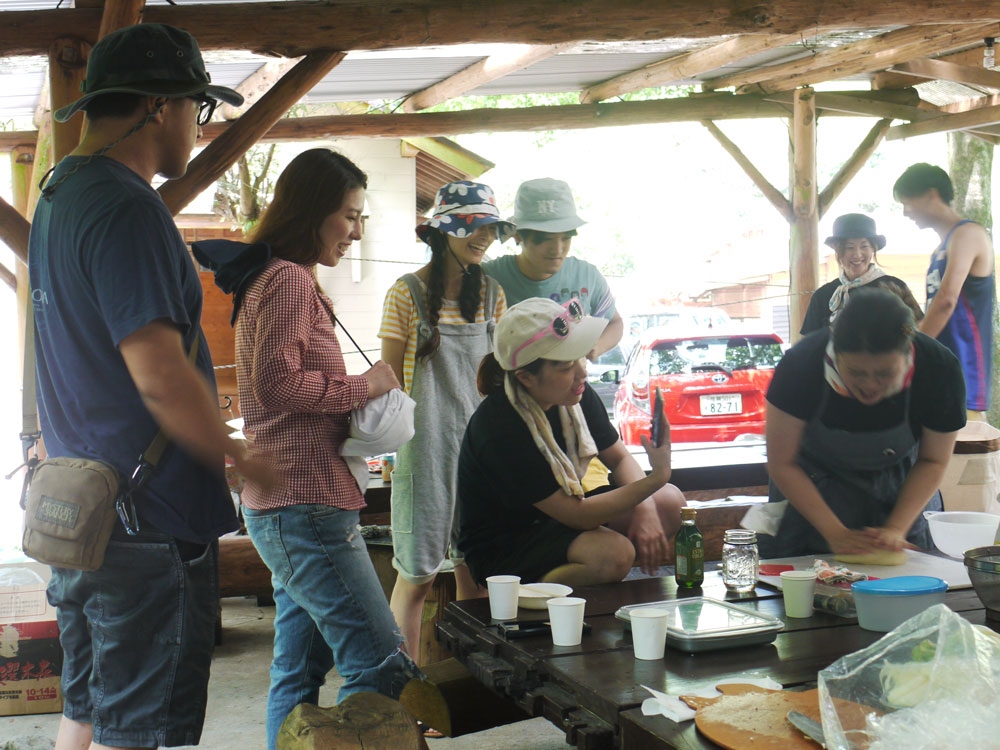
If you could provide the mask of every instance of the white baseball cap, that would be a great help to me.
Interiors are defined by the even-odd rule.
[[[563,305],[548,298],[529,298],[509,308],[502,316],[497,324],[495,356],[503,370],[515,370],[523,367],[540,358],[557,361],[574,361],[587,355],[592,349],[608,323],[607,319],[584,315],[582,305],[576,297]]]

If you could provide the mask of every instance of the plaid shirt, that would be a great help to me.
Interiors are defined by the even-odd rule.
[[[332,303],[320,290],[310,268],[276,258],[269,263],[248,288],[236,323],[236,357],[241,411],[245,420],[244,431],[251,446],[273,457],[284,484],[267,492],[247,481],[241,500],[251,509],[262,510],[307,503],[325,504],[352,510],[365,507],[363,496],[338,450],[348,435],[349,412],[367,403],[368,384],[362,376],[348,376],[331,318]]]

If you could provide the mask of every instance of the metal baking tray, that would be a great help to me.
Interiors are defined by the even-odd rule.
[[[682,599],[623,606],[616,611],[615,616],[630,628],[629,612],[641,608],[658,608],[668,611],[666,644],[675,649],[687,652],[699,652],[770,643],[785,626],[781,620],[760,613],[752,609],[707,597],[691,597]]]

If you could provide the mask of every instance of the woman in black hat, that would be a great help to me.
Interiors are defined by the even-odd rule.
[[[834,222],[832,235],[826,239],[825,244],[833,248],[842,270],[838,278],[822,286],[813,293],[800,332],[805,335],[829,326],[846,303],[852,290],[864,286],[887,289],[898,295],[912,310],[916,321],[923,319],[923,313],[905,282],[898,278],[888,275],[877,264],[876,252],[886,246],[885,236],[877,234],[874,220],[863,214],[853,213],[840,216]]]

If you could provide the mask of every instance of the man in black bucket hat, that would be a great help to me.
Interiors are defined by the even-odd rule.
[[[195,40],[183,30],[147,23],[108,34],[92,50],[81,98],[55,115],[61,121],[84,109],[88,117],[81,145],[54,169],[37,206],[30,234],[29,270],[34,317],[40,427],[48,454],[100,460],[116,468],[124,484],[136,469],[137,460],[160,430],[172,441],[155,465],[143,467],[148,479],[134,495],[134,510],[117,521],[101,568],[90,572],[53,567],[47,598],[57,608],[63,657],[61,681],[65,703],[56,748],[151,747],[197,744],[202,728],[218,604],[217,537],[238,527],[224,474],[225,453],[243,474],[267,482],[267,470],[229,439],[219,416],[211,358],[200,324],[202,293],[198,274],[166,207],[150,183],[157,173],[171,178],[183,175],[198,132],[219,99],[238,105],[242,99],[234,90],[211,85]]]

